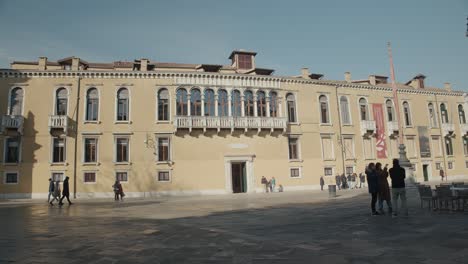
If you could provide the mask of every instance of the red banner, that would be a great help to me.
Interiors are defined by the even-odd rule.
[[[373,108],[373,113],[374,119],[376,123],[376,142],[377,158],[379,159],[383,159],[387,158],[387,154],[386,137],[384,122],[384,117],[383,104],[372,104]]]

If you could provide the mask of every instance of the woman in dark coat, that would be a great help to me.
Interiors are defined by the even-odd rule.
[[[377,164],[376,162],[376,172],[378,177],[379,191],[379,212],[380,214],[384,214],[383,207],[383,202],[386,201],[388,207],[389,213],[390,215],[392,212],[392,206],[391,199],[390,190],[387,178],[388,178],[389,174],[387,168],[387,164],[383,170],[382,169],[382,164],[378,162]]]
[[[379,215],[379,214],[376,210],[376,205],[379,189],[379,183],[377,174],[375,168],[375,164],[370,162],[366,169],[366,176],[368,184],[368,188],[369,192],[371,195],[371,205],[372,215]]]

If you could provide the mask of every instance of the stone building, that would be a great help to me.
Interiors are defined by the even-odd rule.
[[[362,172],[367,163],[378,161],[391,164],[391,159],[397,157],[398,137],[403,135],[408,157],[413,165],[415,177],[420,181],[439,179],[439,170],[443,168],[450,180],[463,177],[468,171],[468,127],[464,110],[468,107],[464,92],[452,91],[449,83],[443,88],[426,87],[424,75],[418,75],[406,83],[398,84],[399,102],[393,102],[391,86],[386,76],[371,75],[366,80],[353,80],[350,73],[345,73],[345,80],[329,80],[304,68],[298,76],[275,76],[272,69],[256,67],[255,53],[241,50],[230,53],[230,65],[165,63],[144,59],[106,63],[91,63],[75,57],[50,62],[45,56],[30,62],[14,61],[9,69],[0,69],[0,113],[1,119],[0,152],[0,197],[46,197],[49,177],[59,181],[69,175],[71,191],[78,197],[98,197],[111,196],[113,182],[119,178],[129,196],[147,196],[163,194],[215,194],[262,191],[261,177],[273,178],[287,191],[319,188],[319,179],[322,174],[332,183],[335,174]],[[394,103],[399,103],[404,131],[399,131]]]

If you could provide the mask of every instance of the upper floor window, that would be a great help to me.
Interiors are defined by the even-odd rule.
[[[207,116],[215,116],[215,100],[214,91],[211,89],[207,89],[205,90],[204,99],[204,115]]]
[[[9,137],[5,139],[5,143],[4,160],[5,163],[18,163],[20,159],[20,138],[18,137]]]
[[[448,123],[449,122],[448,117],[448,112],[445,104],[443,103],[441,104],[440,105],[441,117],[441,121],[444,125],[444,123]]]
[[[158,91],[158,120],[162,121],[166,121],[169,120],[169,93],[167,89],[165,88],[163,88]]]
[[[446,150],[446,154],[450,156],[451,155],[453,155],[453,149],[452,138],[450,137],[445,137],[445,144]]]
[[[329,117],[328,100],[326,96],[325,95],[321,95],[319,98],[320,106],[320,110],[321,122],[322,124],[326,124],[330,123]]]
[[[115,161],[118,162],[128,162],[129,160],[129,138],[127,137],[119,137],[115,139],[116,146],[116,154]]]
[[[56,92],[56,115],[61,115],[59,116],[67,115],[68,101],[68,93],[66,89],[64,88],[58,88]]]
[[[159,137],[157,138],[158,148],[158,161],[169,161],[171,160],[170,153],[170,138],[168,137]]]
[[[66,151],[65,142],[65,138],[53,138],[53,147],[52,162],[55,163],[60,163],[65,162],[65,149]]]
[[[411,114],[409,104],[408,102],[404,101],[403,103],[403,107],[405,123],[406,126],[410,126],[412,125]]]
[[[366,121],[364,120],[369,120],[368,106],[367,101],[365,98],[361,98],[359,101],[360,113],[361,120]]]
[[[22,115],[22,110],[24,93],[22,88],[17,87],[11,90],[10,98],[10,102],[9,115]]]
[[[254,116],[254,106],[253,93],[250,91],[245,91],[244,96],[244,100],[245,116]]]
[[[190,98],[191,116],[201,116],[201,94],[199,89],[192,89],[191,91]]]
[[[430,121],[431,127],[437,127],[438,121],[437,123],[437,118],[434,107],[432,103],[429,103],[428,105],[428,109]]]
[[[89,121],[96,121],[98,120],[99,102],[99,97],[98,90],[95,88],[89,88],[87,92],[86,101],[87,99],[86,106],[86,120]]]
[[[232,93],[232,99],[231,97],[232,103],[231,107],[232,112],[232,116],[236,117],[241,116],[242,112],[241,108],[242,106],[241,99],[241,95],[239,91],[237,90],[233,90]]]
[[[182,88],[177,90],[176,101],[176,106],[177,104],[176,110],[176,114],[179,116],[187,116],[188,114],[187,102],[188,100],[187,91],[184,89]]]
[[[277,93],[273,91],[272,90],[269,94],[270,112],[270,117],[277,117],[278,115],[278,102]]]
[[[462,104],[458,105],[458,109],[459,119],[460,124],[466,124],[466,119],[464,109],[462,105],[460,105]]]
[[[97,162],[98,144],[98,138],[85,138],[84,141],[84,162],[87,163],[93,163]]]
[[[225,90],[222,89],[218,91],[218,115],[221,116],[228,116],[228,95],[226,90]]]
[[[286,96],[288,115],[288,122],[294,123],[297,122],[296,115],[296,107],[295,98],[293,94],[287,94]]]
[[[252,67],[252,56],[247,54],[238,54],[238,68],[241,69],[251,69]]]
[[[387,117],[389,122],[395,121],[395,117],[393,103],[391,100],[387,100],[386,103]]]
[[[128,89],[124,88],[120,88],[117,93],[117,120],[120,121],[128,121],[129,119],[129,94]]]
[[[258,91],[257,94],[257,116],[261,117],[265,117],[266,115],[266,100],[265,93],[262,91]]]
[[[351,124],[351,120],[349,108],[349,104],[348,100],[346,96],[341,96],[340,99],[340,106],[342,123],[345,124]]]

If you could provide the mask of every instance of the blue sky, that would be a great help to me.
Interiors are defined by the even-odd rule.
[[[468,0],[439,1],[433,0],[371,0],[341,1],[333,0],[313,1],[309,0],[267,1],[249,1],[245,0],[229,1],[184,1],[180,0],[164,1],[91,1],[87,0],[73,1],[26,1],[0,0],[0,24],[2,28],[2,36],[0,40],[0,68],[7,68],[12,60],[35,60],[40,56],[47,56],[51,61],[74,55],[89,61],[131,60],[143,57],[162,62],[229,64],[228,56],[233,49],[244,49],[258,51],[257,62],[258,67],[274,68],[276,75],[298,75],[301,67],[308,67],[313,72],[325,74],[325,78],[342,80],[344,71],[351,71],[353,79],[365,79],[370,74],[390,75],[386,43],[392,41],[397,81],[403,83],[419,73],[427,75],[426,85],[442,87],[444,82],[451,82],[454,89],[468,91],[468,39],[465,35],[467,28]]]

